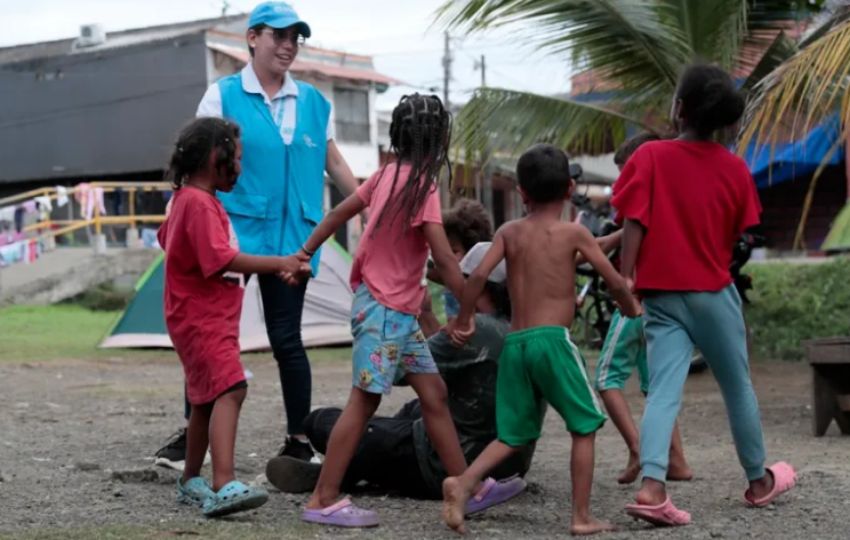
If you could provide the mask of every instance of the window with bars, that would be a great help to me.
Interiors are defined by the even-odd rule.
[[[369,105],[369,94],[367,90],[336,87],[334,91],[335,125],[336,139],[341,142],[366,143],[370,142]]]

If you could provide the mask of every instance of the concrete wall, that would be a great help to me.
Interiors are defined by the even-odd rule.
[[[13,182],[22,180],[95,176],[161,169],[165,166],[177,131],[194,113],[207,84],[205,35],[199,34],[128,47],[68,55],[0,66],[0,170],[0,182]]]
[[[16,264],[0,270],[0,307],[19,304],[38,305],[52,304],[78,295],[91,288],[128,274],[139,275],[145,271],[161,252],[154,249],[117,249],[109,250],[104,254],[96,255],[91,247],[84,248],[61,248],[48,252],[31,264]]]

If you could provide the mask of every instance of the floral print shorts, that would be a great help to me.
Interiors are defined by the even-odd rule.
[[[400,383],[406,374],[439,374],[438,370],[415,316],[397,311],[382,305],[372,296],[365,284],[361,284],[357,289],[352,309],[353,359],[353,386],[370,393],[390,394],[392,385]]]

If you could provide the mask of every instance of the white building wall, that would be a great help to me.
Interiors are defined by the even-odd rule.
[[[366,143],[354,143],[337,141],[337,145],[356,178],[367,179],[378,168],[379,156],[378,148],[377,115],[375,108],[376,97],[377,93],[373,85],[369,87],[369,108],[370,140]],[[343,82],[310,80],[310,78],[304,78],[305,82],[312,84],[330,101],[334,104],[334,86],[361,88],[365,86],[351,86]],[[336,120],[332,111],[331,122]]]

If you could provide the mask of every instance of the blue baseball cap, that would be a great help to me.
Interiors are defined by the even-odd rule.
[[[262,24],[274,28],[279,29],[297,26],[300,34],[306,38],[311,36],[311,30],[308,24],[299,18],[296,12],[288,3],[282,2],[263,2],[255,7],[251,12],[248,23],[249,28]]]

